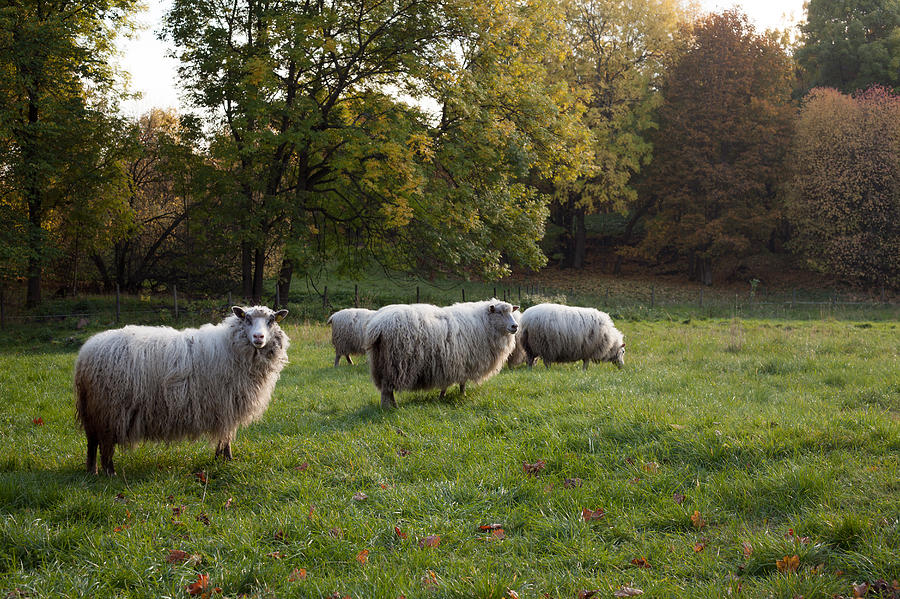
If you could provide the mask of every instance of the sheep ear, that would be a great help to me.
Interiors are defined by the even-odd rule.
[[[512,307],[512,311],[516,311],[519,310],[520,306],[516,305],[513,305]]]
[[[245,313],[243,309],[241,307],[237,306],[232,306],[232,313],[240,319],[242,319],[245,317]]]
[[[288,311],[287,309],[283,309],[274,313],[275,320],[276,322],[280,322],[288,315]]]
[[[495,311],[495,307],[492,303],[489,307],[489,311],[490,313],[494,313],[496,310]]]

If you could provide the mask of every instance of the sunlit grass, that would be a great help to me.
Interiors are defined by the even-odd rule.
[[[227,597],[326,597],[335,592],[354,597],[506,597],[510,588],[521,597],[573,597],[579,590],[598,589],[605,598],[624,585],[640,588],[650,597],[749,597],[851,597],[850,582],[900,579],[900,366],[897,322],[751,321],[616,321],[629,342],[626,369],[596,366],[583,373],[579,364],[506,371],[460,398],[454,391],[441,403],[434,392],[399,394],[399,409],[383,413],[365,363],[335,369],[326,326],[289,325],[291,358],[263,420],[238,433],[234,463],[215,462],[212,449],[201,443],[145,445],[117,454],[117,478],[84,475],[84,438],[74,419],[70,374],[76,351],[88,332],[54,332],[46,339],[0,345],[0,514],[0,591],[46,596],[187,597],[185,587],[203,573]],[[165,559],[173,548],[201,556],[199,563],[168,564]],[[798,555],[798,572],[780,572],[776,561]],[[606,510],[603,519],[584,523],[582,508]],[[503,540],[477,527],[494,523],[504,526]],[[546,462],[540,474],[527,476],[522,463]],[[440,535],[437,547],[419,546],[428,535]],[[307,578],[288,580],[301,567]],[[650,569],[631,564],[644,557]],[[356,558],[367,549],[366,564]]]

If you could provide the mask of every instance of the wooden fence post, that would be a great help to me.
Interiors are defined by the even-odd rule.
[[[115,313],[115,322],[118,324],[120,320],[120,286],[118,282],[116,284]]]
[[[464,302],[466,301],[465,296],[465,288],[463,287],[461,288],[462,294],[462,302]]]
[[[420,300],[420,288],[417,284],[416,291],[416,304],[421,303]]]

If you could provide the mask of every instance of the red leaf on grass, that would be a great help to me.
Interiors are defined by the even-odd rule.
[[[703,551],[706,547],[706,543],[702,541],[695,543],[693,547],[694,552],[698,553]]]
[[[396,535],[402,539],[406,539],[408,535],[399,528],[399,526],[395,526],[394,529]]]
[[[651,568],[651,564],[643,557],[641,557],[632,559],[630,563],[640,568],[644,568],[649,569]]]
[[[419,543],[420,547],[435,547],[439,545],[441,538],[439,535],[430,535],[421,539]]]
[[[197,581],[186,586],[186,591],[191,595],[200,595],[204,593],[207,589],[209,585],[209,578],[207,574],[198,574],[198,578]]]
[[[602,519],[605,515],[605,511],[601,508],[594,510],[587,508],[583,508],[582,513],[582,519],[586,522]]]
[[[201,483],[206,484],[207,482],[207,476],[205,471],[201,471],[194,473],[194,475]]]
[[[170,564],[180,563],[187,560],[188,554],[187,552],[180,550],[171,550],[167,556],[165,561]]]
[[[589,599],[598,593],[599,593],[599,589],[595,589],[593,590],[581,590],[576,593],[576,599]]]
[[[411,450],[405,449],[406,448],[402,448],[398,449],[397,453],[399,457],[403,457],[407,456],[411,454]]]
[[[479,526],[479,530],[485,531],[490,530],[502,529],[503,525],[496,523],[492,524],[482,525]]]
[[[523,470],[526,474],[531,475],[535,475],[539,473],[545,469],[546,465],[544,460],[539,459],[535,463],[531,464],[523,461]]]
[[[691,517],[691,521],[694,527],[698,529],[703,528],[706,524],[705,520],[704,520],[699,511],[695,510]]]
[[[356,559],[360,564],[364,564],[367,563],[368,559],[369,551],[366,549],[361,550],[356,557]]]
[[[292,582],[296,582],[301,580],[305,580],[307,577],[307,571],[303,568],[294,568],[288,577],[288,581]]]
[[[38,417],[33,419],[33,425],[38,426],[43,426],[44,424],[42,417]]]
[[[302,472],[303,471],[307,470],[308,466],[309,468],[309,464],[308,462],[304,462],[299,465],[294,468],[294,469]]]

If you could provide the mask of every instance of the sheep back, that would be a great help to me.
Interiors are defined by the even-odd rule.
[[[481,302],[459,303],[443,308],[427,304],[391,305],[379,309],[369,322],[366,332],[366,344],[372,380],[379,390],[418,390],[447,387],[451,385],[469,382],[479,383],[499,372],[514,346],[514,335],[498,328],[489,309],[492,304],[503,310],[512,311],[512,306],[495,299]]]
[[[340,356],[366,353],[365,340],[365,330],[370,319],[375,314],[374,310],[355,308],[349,308],[340,310],[331,315],[326,322],[332,326],[332,341],[336,354]]]
[[[211,441],[230,440],[237,428],[258,419],[266,409],[283,366],[287,363],[288,336],[276,325],[266,346],[258,350],[247,342],[240,319],[233,315],[218,324],[178,331],[169,327],[130,326],[93,335],[79,351],[75,366],[76,414],[88,435],[126,446],[145,440],[168,441],[206,437]]]
[[[535,305],[524,311],[521,322],[521,335],[525,352],[534,357],[540,357],[546,362],[571,362],[583,360],[594,361],[616,361],[624,341],[624,335],[617,330],[608,314],[592,308],[576,307],[547,303]]]

